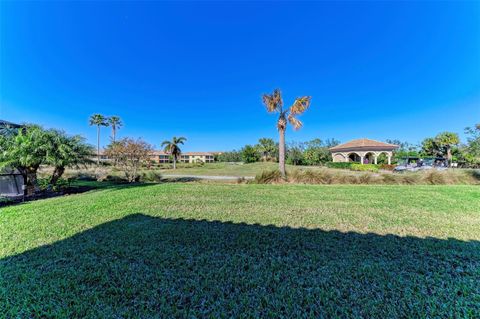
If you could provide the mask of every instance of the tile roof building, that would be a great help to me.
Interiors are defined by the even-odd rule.
[[[385,154],[390,165],[393,154],[393,150],[397,149],[399,146],[397,145],[386,143],[364,138],[361,139],[356,139],[336,146],[329,149],[332,154],[333,162],[357,162],[363,164],[368,163],[377,164],[377,159],[381,154]]]

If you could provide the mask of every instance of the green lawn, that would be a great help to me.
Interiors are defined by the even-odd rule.
[[[346,186],[166,183],[110,187],[81,194],[43,200],[0,209],[0,318],[56,317],[125,318],[269,317],[274,318],[309,317],[392,318],[396,317],[433,318],[479,318],[480,307],[480,186]]]

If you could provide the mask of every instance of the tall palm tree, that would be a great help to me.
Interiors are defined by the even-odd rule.
[[[108,118],[108,122],[112,129],[112,139],[115,144],[116,138],[116,134],[117,130],[121,128],[123,125],[123,123],[120,117],[116,116],[111,116]]]
[[[286,109],[283,109],[283,102],[280,89],[275,89],[272,94],[264,94],[262,97],[263,103],[266,107],[268,113],[280,113],[277,122],[277,128],[279,132],[279,169],[283,178],[286,178],[285,161],[285,133],[288,122],[290,123],[295,130],[300,129],[304,124],[296,117],[304,112],[310,106],[311,98],[310,96],[304,96],[296,99],[290,108]]]
[[[445,132],[438,134],[435,138],[435,142],[441,147],[445,148],[447,155],[447,159],[449,164],[451,164],[452,160],[452,154],[451,152],[452,146],[457,145],[461,142],[460,141],[458,134],[451,132]]]
[[[187,138],[183,137],[172,137],[174,138],[170,141],[166,140],[161,143],[161,147],[164,147],[164,151],[167,153],[171,154],[173,158],[173,169],[176,169],[176,164],[177,160],[181,153],[181,149],[180,149],[179,145],[183,145]]]
[[[90,117],[89,122],[90,126],[97,126],[97,165],[99,165],[100,159],[100,127],[103,126],[107,126],[109,125],[108,120],[106,117],[100,114],[95,114]]]

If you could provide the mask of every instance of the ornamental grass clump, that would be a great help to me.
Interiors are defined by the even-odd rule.
[[[270,184],[283,182],[284,180],[280,171],[278,170],[270,170],[268,171],[264,171],[256,176],[255,175],[254,183],[261,184]]]

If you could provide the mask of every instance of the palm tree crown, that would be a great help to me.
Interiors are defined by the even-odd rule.
[[[302,114],[310,106],[311,96],[304,96],[296,99],[291,107],[287,109],[283,109],[283,102],[280,89],[275,89],[272,94],[264,94],[262,98],[264,106],[265,105],[268,113],[279,113],[279,117],[277,122],[277,126],[278,130],[285,130],[287,125],[287,121],[292,125],[295,130],[300,129],[304,124],[296,117]]]
[[[90,126],[109,126],[107,117],[101,114],[94,114],[90,117],[89,122]]]
[[[116,134],[117,130],[123,126],[123,123],[120,117],[116,116],[111,116],[108,118],[108,122],[112,129],[112,139],[114,143],[116,139]]]
[[[176,162],[181,153],[181,150],[179,145],[183,145],[187,138],[183,137],[173,137],[171,141],[167,140],[166,140],[161,143],[161,147],[163,147],[165,152],[170,154],[173,156],[174,168],[175,170],[176,166]]]

